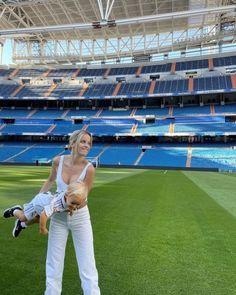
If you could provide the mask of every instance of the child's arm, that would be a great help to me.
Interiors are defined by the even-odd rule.
[[[47,216],[45,210],[43,210],[40,215],[40,234],[45,235],[49,234],[48,233],[47,227],[46,226],[48,217]]]

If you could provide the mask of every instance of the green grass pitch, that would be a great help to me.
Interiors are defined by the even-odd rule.
[[[236,293],[236,175],[204,172],[116,169],[97,169],[95,184],[89,198],[89,205],[94,234],[96,260],[99,276],[102,295],[232,295]],[[43,295],[45,280],[45,264],[47,237],[39,235],[37,225],[31,226],[15,239],[11,235],[14,220],[0,217],[0,295]],[[4,209],[15,204],[23,204],[32,198],[38,191],[49,172],[50,167],[23,167],[1,166],[0,179],[0,208],[1,216]],[[63,281],[63,295],[82,295],[72,242],[69,237],[67,248]]]

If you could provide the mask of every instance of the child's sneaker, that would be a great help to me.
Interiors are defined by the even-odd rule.
[[[26,228],[21,225],[21,222],[18,218],[15,222],[15,225],[12,232],[13,237],[15,237],[15,238],[19,236],[19,235],[23,228],[24,229]]]
[[[12,217],[15,215],[13,214],[14,210],[18,209],[16,210],[22,210],[22,207],[20,205],[16,205],[16,206],[6,209],[3,213],[3,217],[6,218]]]

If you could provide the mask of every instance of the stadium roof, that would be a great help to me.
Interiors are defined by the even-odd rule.
[[[171,36],[171,45],[169,41],[167,46],[163,46],[162,52],[177,49],[184,49],[189,46],[201,46],[203,42],[209,42],[216,40],[216,43],[224,40],[225,36],[231,36],[230,42],[234,42],[235,26],[235,15],[236,1],[232,0],[119,0],[0,0],[0,35],[4,37],[8,36],[19,42],[30,42],[46,43],[57,40],[78,41],[83,42],[87,40],[95,41],[100,40],[109,40],[129,38],[131,40],[139,35],[144,38],[142,42],[146,42],[144,37],[154,35],[159,36],[165,34]],[[97,59],[96,54],[90,50],[90,59],[88,56],[83,58],[80,51],[80,61]],[[144,44],[141,50],[137,50],[138,54],[148,54],[153,52]],[[107,53],[108,57],[114,57],[123,56],[114,45],[113,53]],[[189,32],[194,29],[198,30],[198,38],[190,33]],[[157,49],[160,53],[160,44],[158,39]],[[133,41],[131,41],[129,46],[134,47]],[[210,31],[205,29],[211,27]],[[131,47],[132,55],[134,50]]]

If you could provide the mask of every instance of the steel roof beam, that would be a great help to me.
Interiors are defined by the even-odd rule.
[[[208,8],[200,9],[189,11],[183,11],[163,14],[144,16],[137,17],[133,18],[116,20],[115,23],[118,26],[134,24],[139,24],[158,21],[179,19],[180,18],[197,16],[202,15],[216,14],[220,13],[220,14],[228,12],[236,12],[236,5],[230,5],[228,6],[224,6],[213,8]],[[18,28],[6,30],[0,30],[0,36],[8,36],[14,34],[14,35],[18,34],[35,33],[44,33],[60,31],[65,30],[63,31],[76,30],[86,30],[94,28],[93,23],[74,23],[76,24],[57,25],[49,26],[45,26],[22,28]],[[109,25],[109,21],[107,22],[103,21],[99,24],[98,28]]]

